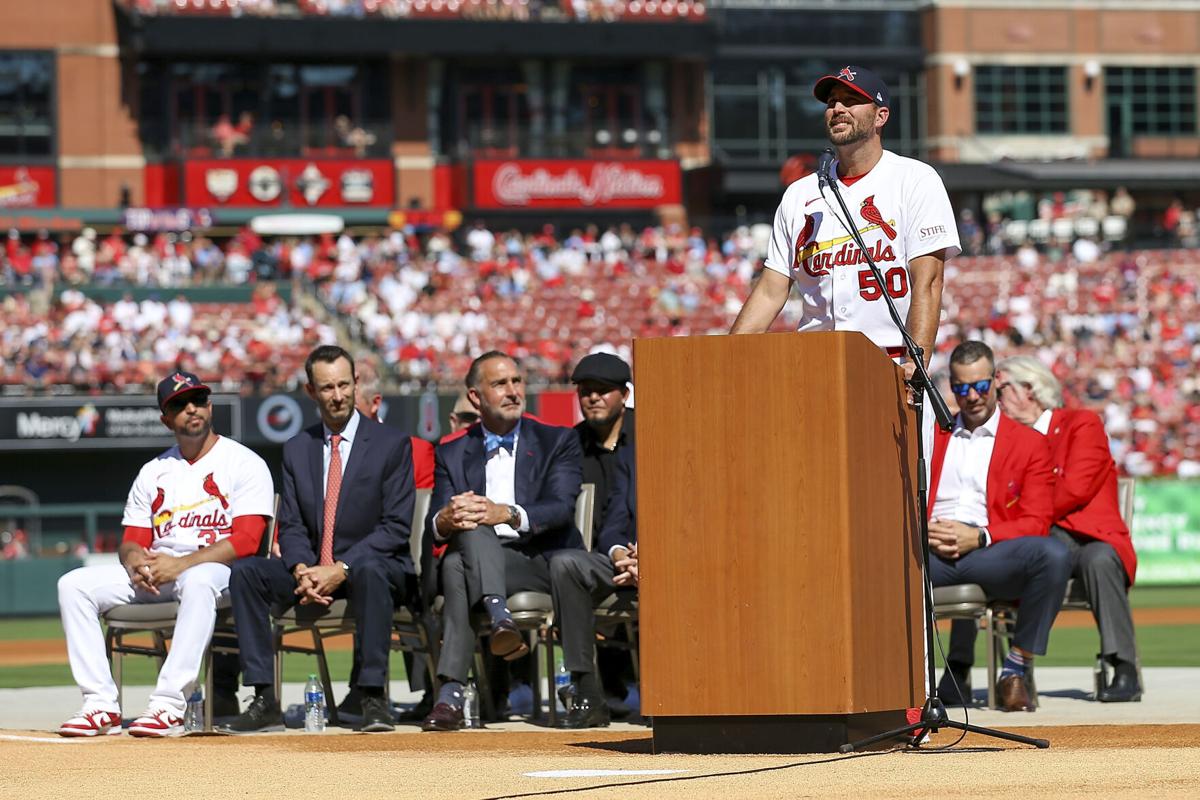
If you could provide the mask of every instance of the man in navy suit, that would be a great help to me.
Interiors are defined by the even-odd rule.
[[[306,359],[307,393],[316,402],[323,422],[299,433],[283,446],[283,485],[278,524],[279,559],[249,558],[230,578],[244,684],[255,688],[255,697],[248,710],[220,730],[230,734],[282,729],[282,714],[274,690],[272,607],[314,604],[328,606],[335,598],[348,597],[357,623],[356,658],[360,665],[356,687],[362,695],[363,732],[390,731],[394,726],[384,691],[395,603],[407,601],[416,586],[408,545],[415,494],[410,441],[400,430],[369,420],[355,410],[355,370],[350,354],[338,346],[320,346]]]
[[[463,725],[463,687],[474,652],[475,634],[470,623],[471,610],[478,607],[489,613],[491,653],[509,661],[529,652],[506,606],[506,596],[518,591],[551,592],[550,563],[557,552],[582,548],[582,538],[574,523],[574,510],[581,483],[580,447],[573,429],[549,426],[525,414],[525,384],[518,362],[496,350],[475,359],[466,378],[469,400],[480,413],[480,422],[443,441],[436,451],[434,487],[426,533],[447,547],[440,569],[444,599],[443,644],[437,669],[443,683],[434,708],[423,724],[424,730],[456,730]]]

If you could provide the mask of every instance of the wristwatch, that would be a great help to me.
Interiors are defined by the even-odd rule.
[[[343,570],[344,577],[348,578],[350,574],[350,567],[347,563],[343,561],[338,562]]]
[[[978,547],[981,549],[988,546],[990,539],[990,535],[986,526],[980,526],[979,530]]]
[[[521,518],[519,509],[514,505],[509,505],[508,507],[510,515],[506,523],[515,530],[519,527]]]

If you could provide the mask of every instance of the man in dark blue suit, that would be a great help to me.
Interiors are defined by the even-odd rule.
[[[443,684],[434,708],[423,724],[425,730],[456,730],[463,725],[462,697],[476,639],[469,618],[474,607],[489,613],[491,653],[511,661],[529,651],[506,606],[506,596],[518,591],[550,592],[550,562],[557,552],[582,548],[582,539],[574,523],[574,510],[581,483],[580,446],[572,429],[550,426],[525,415],[525,382],[517,361],[495,350],[473,361],[466,378],[469,401],[480,411],[480,422],[441,443],[436,452],[434,487],[426,533],[447,547],[440,569],[444,599],[443,642],[437,669]]]
[[[355,375],[352,357],[339,346],[320,346],[306,359],[307,393],[317,404],[323,422],[299,433],[283,446],[283,485],[278,524],[279,559],[249,558],[230,578],[244,684],[255,688],[255,697],[248,710],[220,730],[231,734],[282,729],[282,714],[274,690],[272,607],[306,604],[329,605],[335,598],[348,597],[357,623],[356,658],[361,665],[356,687],[362,695],[363,732],[390,731],[394,726],[384,691],[395,603],[408,601],[416,586],[408,545],[415,494],[410,441],[400,430],[370,420],[355,411]]]

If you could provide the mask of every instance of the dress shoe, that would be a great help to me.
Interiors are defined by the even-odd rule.
[[[365,733],[384,732],[394,731],[394,726],[389,701],[382,695],[376,696],[362,695],[361,706],[363,720],[360,730]]]
[[[1135,702],[1140,701],[1142,693],[1135,665],[1127,662],[1118,661],[1115,667],[1113,680],[1098,693],[1097,698],[1100,702]]]
[[[278,703],[270,700],[261,695],[255,697],[246,711],[227,724],[215,728],[219,733],[236,735],[278,731],[284,731],[283,717]]]
[[[529,652],[529,648],[517,626],[511,619],[502,619],[492,625],[490,635],[490,650],[493,655],[508,661],[514,660],[523,656]]]
[[[434,693],[427,690],[423,695],[420,701],[411,709],[404,711],[399,714],[399,721],[415,722],[424,720],[432,711],[434,703]]]
[[[938,696],[946,706],[969,706],[972,701],[970,666],[949,662],[938,685]]]
[[[997,694],[1001,710],[1009,712],[1016,711],[1024,711],[1031,712],[1035,711],[1035,707],[1030,697],[1023,675],[1011,674],[1000,679],[997,684]]]
[[[611,717],[609,708],[602,698],[587,695],[575,694],[568,713],[562,725],[565,729],[580,729],[609,726]]]
[[[437,703],[422,724],[422,730],[427,731],[455,731],[464,728],[463,710],[461,706],[454,706],[447,703]]]

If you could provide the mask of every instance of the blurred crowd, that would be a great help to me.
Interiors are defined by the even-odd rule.
[[[626,19],[665,21],[703,19],[707,13],[704,3],[699,0],[558,0],[119,0],[123,5],[136,13],[148,15],[202,15],[283,17],[312,16],[407,18],[414,17],[457,18],[514,21],[576,21],[611,22]]]
[[[219,244],[201,234],[99,235],[87,230],[59,242],[50,236],[10,237],[0,263],[0,280],[55,291],[15,293],[5,298],[0,333],[0,383],[37,387],[68,383],[94,392],[149,383],[167,365],[178,364],[229,390],[247,393],[300,386],[302,355],[318,343],[337,340],[336,327],[279,300],[275,280],[290,279],[296,296],[309,292],[359,349],[375,354],[392,391],[455,390],[473,356],[498,348],[524,360],[533,386],[566,384],[568,367],[590,352],[608,350],[628,359],[633,338],[725,332],[739,311],[766,251],[768,226],[741,227],[721,237],[678,225],[634,229],[629,225],[529,232],[492,230],[479,221],[458,232],[398,230],[376,234],[263,239],[246,230]],[[1092,258],[1023,243],[1010,254],[959,257],[948,266],[941,337],[935,369],[961,338],[983,338],[1002,356],[1032,353],[1054,368],[1072,400],[1103,413],[1123,473],[1200,476],[1200,382],[1192,367],[1200,355],[1200,252],[1190,249],[1101,252]],[[185,286],[249,283],[255,288],[249,303],[189,303]],[[162,288],[156,296],[105,303],[89,300],[79,289],[94,285]],[[775,329],[793,329],[800,310],[789,302]]]

